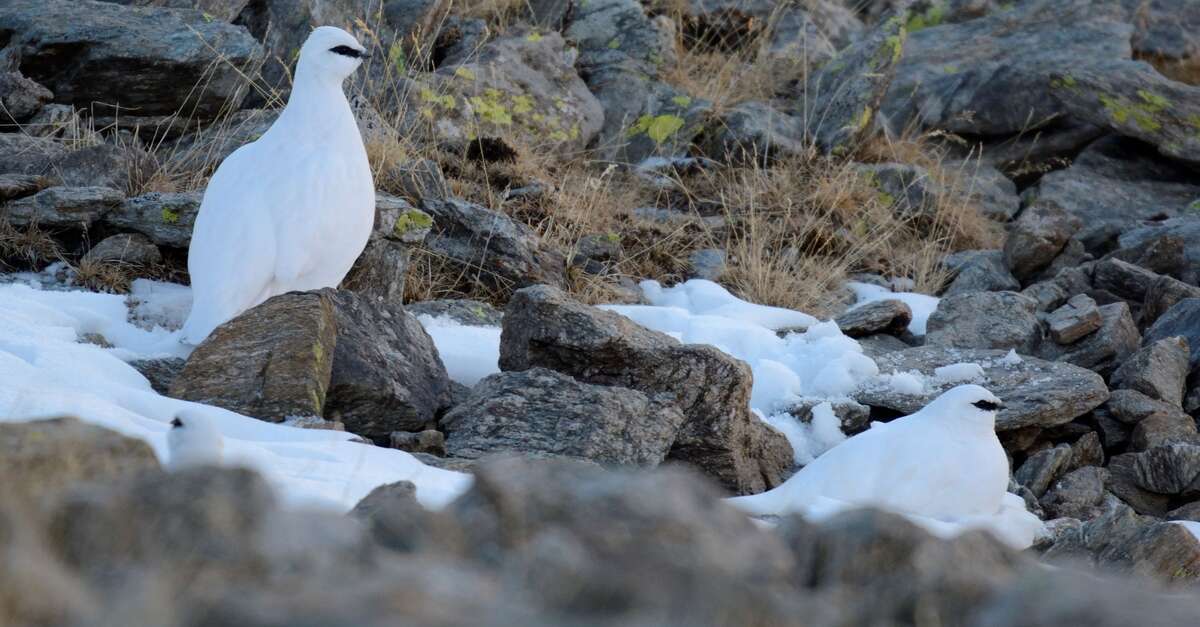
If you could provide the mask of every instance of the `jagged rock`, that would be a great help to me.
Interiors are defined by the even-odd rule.
[[[1113,387],[1137,390],[1152,398],[1164,401],[1177,406],[1182,406],[1185,384],[1189,369],[1188,358],[1190,352],[1187,339],[1176,336],[1149,343],[1143,348],[1134,353],[1113,373],[1110,382]]]
[[[26,422],[0,422],[0,469],[6,478],[3,490],[5,498],[19,498],[41,506],[77,484],[92,481],[110,481],[143,471],[159,469],[159,463],[152,448],[146,442],[69,417]]]
[[[446,455],[446,444],[445,435],[439,431],[431,429],[415,433],[402,431],[391,432],[390,441],[390,447],[413,453],[425,453],[442,457]]]
[[[582,150],[600,132],[605,114],[601,104],[580,78],[573,66],[575,55],[557,32],[532,31],[494,39],[459,63],[441,65],[435,72],[410,79],[402,79],[398,90],[408,102],[403,105],[408,124],[416,128],[429,128],[429,120],[437,120],[432,129],[438,141],[464,149],[474,142],[494,140],[513,145],[536,147],[540,150],[566,153]]]
[[[138,359],[128,363],[146,378],[155,392],[164,395],[168,395],[171,384],[182,370],[185,364],[185,359],[176,357],[158,359]]]
[[[1110,473],[1108,489],[1122,501],[1130,506],[1140,514],[1161,516],[1167,513],[1170,497],[1143,489],[1138,483],[1135,461],[1138,453],[1125,453],[1111,458],[1107,467]]]
[[[981,291],[1020,291],[1021,285],[1012,275],[1005,263],[1002,252],[994,250],[969,250],[951,254],[943,258],[942,264],[954,273],[954,279],[943,292],[943,297]]]
[[[363,251],[343,282],[345,289],[384,301],[398,304],[402,303],[412,247],[420,244],[431,231],[433,220],[428,214],[414,208],[402,199],[381,193],[376,193],[376,215],[373,230]]]
[[[1129,389],[1113,389],[1106,405],[1115,418],[1127,424],[1135,424],[1154,414],[1161,414],[1178,413],[1178,408],[1162,401],[1153,399],[1138,391]]]
[[[170,385],[170,396],[217,406],[267,421],[278,422],[295,415],[322,415],[330,382],[338,334],[331,292],[294,292],[276,296],[219,326],[192,353],[183,369]]]
[[[43,105],[53,99],[53,93],[41,85],[17,72],[0,72],[0,128],[5,127],[11,124],[15,125],[27,121],[40,111]]]
[[[1193,495],[1200,490],[1200,484],[1195,482],[1200,475],[1200,445],[1188,443],[1169,443],[1135,454],[1134,461],[1135,479],[1138,485],[1144,489],[1160,494],[1175,495]]]
[[[202,192],[181,192],[175,193],[151,192],[143,195],[127,199],[116,208],[105,216],[105,223],[117,228],[133,230],[145,235],[157,245],[181,248],[186,248],[190,243],[192,228],[203,197]]]
[[[879,333],[886,333],[899,336],[906,330],[912,318],[912,309],[900,300],[878,300],[850,309],[835,319],[839,328],[849,337],[858,338]]]
[[[1162,445],[1178,442],[1187,442],[1200,443],[1200,438],[1197,434],[1197,426],[1195,420],[1181,411],[1173,410],[1168,412],[1156,412],[1137,422],[1132,431],[1130,441],[1130,448],[1134,451],[1144,451]]]
[[[433,424],[437,412],[450,403],[449,380],[445,368],[431,339],[417,320],[394,302],[380,301],[351,292],[327,290],[318,292],[330,301],[336,337],[328,386],[322,411],[317,414],[345,423],[346,430],[386,445],[394,431],[417,431]]]
[[[1048,516],[1054,518],[1067,517],[1088,520],[1100,514],[1108,475],[1108,470],[1095,466],[1088,466],[1070,472],[1057,481],[1040,501]]]
[[[1128,59],[1131,55],[1129,40],[1132,27],[1112,19],[1112,12],[1097,8],[1088,0],[1022,2],[1013,8],[961,23],[934,25],[911,34],[882,110],[893,128],[902,129],[915,120],[921,127],[942,129],[957,133],[992,136],[1027,132],[1059,116],[1065,109],[1051,95],[1050,82],[1054,71],[1078,66],[1082,58],[1092,62],[1110,59]]]
[[[1098,329],[1102,326],[1102,318],[1099,310],[1094,300],[1086,295],[1080,294],[1070,298],[1066,304],[1050,313],[1046,320],[1048,333],[1053,340],[1062,345],[1070,344]]]
[[[1135,303],[1144,302],[1147,288],[1159,275],[1147,269],[1116,259],[1111,258],[1102,260],[1096,263],[1093,270],[1093,284],[1096,289],[1106,290],[1122,298]]]
[[[1200,164],[1200,139],[1195,122],[1200,118],[1200,88],[1173,81],[1161,75],[1148,63],[1124,60],[1105,60],[1099,63],[1075,65],[1055,72],[1050,83],[1053,95],[1070,115],[1129,137],[1133,137],[1155,145],[1163,155]]]
[[[49,183],[48,179],[42,176],[22,174],[0,174],[0,203],[10,200],[32,195],[44,189]]]
[[[905,48],[904,13],[886,20],[823,66],[807,79],[799,113],[806,127],[806,135],[822,152],[836,155],[847,154],[861,143],[875,128],[874,121],[895,74]]]
[[[1130,354],[1137,350],[1140,340],[1138,331],[1128,307],[1124,302],[1117,302],[1099,307],[1103,325],[1097,330],[1070,345],[1064,346],[1048,342],[1042,343],[1039,357],[1066,362],[1104,374],[1110,373]]]
[[[560,254],[543,246],[535,233],[528,227],[500,214],[458,199],[434,200],[426,199],[420,207],[434,219],[433,232],[425,239],[425,246],[435,253],[463,267],[466,275],[463,279],[507,290],[538,283],[562,286],[565,262]]]
[[[416,302],[405,306],[408,312],[417,316],[429,316],[434,318],[447,317],[465,326],[483,326],[500,327],[503,319],[503,313],[490,304],[485,302],[461,299],[446,299]]]
[[[1129,440],[1131,429],[1122,422],[1114,418],[1104,407],[1094,409],[1093,416],[1099,436],[1105,450],[1109,451],[1122,450]]]
[[[525,371],[499,373],[485,378],[474,387],[470,397],[442,418],[439,424],[447,436],[447,452],[454,457],[477,458],[496,451],[511,451],[577,458],[608,464],[656,466],[665,459],[685,419],[670,394],[647,395],[626,388],[585,384],[551,370],[533,368]]]
[[[1042,497],[1051,484],[1055,482],[1060,475],[1064,473],[1072,458],[1072,451],[1069,445],[1061,444],[1055,447],[1049,448],[1030,455],[1014,473],[1014,478],[1017,483],[1029,489],[1038,498]]]
[[[1150,525],[1134,537],[1124,546],[1119,559],[1107,561],[1101,565],[1125,569],[1135,574],[1154,578],[1168,582],[1194,582],[1200,578],[1200,540],[1193,532],[1178,524],[1160,522]]]
[[[145,266],[156,264],[162,261],[161,251],[147,238],[139,234],[117,234],[104,239],[91,248],[82,258],[82,260],[96,262],[114,262]]]
[[[1068,290],[1061,281],[1053,280],[1034,282],[1019,292],[1033,299],[1038,303],[1038,312],[1049,312],[1061,307],[1069,298]]]
[[[1190,348],[1188,369],[1195,369],[1200,363],[1200,298],[1187,298],[1179,301],[1160,316],[1146,332],[1142,342],[1148,346],[1163,339],[1176,336],[1182,337]]]
[[[51,164],[65,155],[69,151],[59,142],[22,133],[0,133],[0,174],[48,175]]]
[[[1186,250],[1186,243],[1180,238],[1171,234],[1165,234],[1160,236],[1147,238],[1122,247],[1119,236],[1117,244],[1119,248],[1105,256],[1104,259],[1116,259],[1127,262],[1158,274],[1180,277],[1187,271]]]
[[[667,335],[646,329],[619,315],[577,303],[558,290],[547,286],[537,286],[517,291],[506,308],[501,343],[500,367],[506,371],[520,371],[539,366],[565,373],[585,383],[626,387],[648,394],[672,393],[686,418],[668,458],[691,463],[738,493],[754,493],[781,483],[792,464],[790,447],[780,434],[749,413],[751,377],[748,366],[707,345],[685,346]]]
[[[34,222],[42,226],[63,227],[87,227],[120,204],[124,197],[123,193],[114,189],[103,187],[56,187],[45,189],[33,195],[12,201],[0,208],[0,215],[10,223],[16,226],[26,226]]]
[[[1104,452],[1099,435],[1094,431],[1089,431],[1071,445],[1072,456],[1067,468],[1071,471],[1088,466],[1102,466],[1104,462]]]
[[[1037,203],[1023,211],[1010,230],[1003,249],[1005,261],[1015,277],[1019,279],[1027,279],[1046,266],[1062,251],[1071,235],[1084,224],[1081,220],[1053,204]]]
[[[261,60],[263,50],[245,30],[217,20],[206,20],[200,12],[124,7],[106,3],[65,0],[10,0],[0,7],[0,31],[10,32],[12,44],[20,47],[19,71],[54,92],[54,102],[65,103],[84,109],[120,106],[122,116],[169,116],[181,111],[194,118],[212,118],[227,105],[237,106],[245,89],[240,69]],[[168,75],[172,80],[159,80]]]
[[[984,216],[999,222],[1009,222],[1020,210],[1021,206],[1015,183],[997,169],[976,160],[966,160],[957,162],[951,161],[943,163],[944,167],[959,179],[955,189],[964,194],[977,205]]]
[[[1173,521],[1178,520],[1182,520],[1200,522],[1200,501],[1196,501],[1182,506],[1167,513],[1165,518]]]
[[[1193,215],[1200,206],[1193,201],[1188,205],[1182,204],[1189,202],[1184,195],[1190,192],[1194,198],[1200,198],[1200,186],[1181,189],[1178,195],[1164,197],[1161,202],[1170,209],[1162,214],[1169,215],[1181,210],[1184,216],[1165,220],[1143,223],[1139,227],[1124,231],[1118,236],[1118,247],[1123,248],[1139,247],[1153,241],[1168,237],[1183,244],[1183,262],[1176,277],[1184,282],[1193,285],[1200,285],[1200,219]],[[1178,207],[1174,203],[1180,203]]]
[[[926,344],[958,348],[1014,349],[1023,354],[1033,354],[1042,340],[1042,329],[1036,314],[1037,302],[1016,292],[972,292],[943,298],[927,322]]]
[[[1031,426],[1047,427],[1066,423],[1102,404],[1109,396],[1102,378],[1093,372],[1061,362],[1049,362],[1031,357],[1022,357],[1020,362],[1014,364],[1004,361],[1007,350],[961,349],[939,346],[923,346],[877,356],[875,360],[881,372],[904,372],[915,370],[932,380],[935,368],[958,363],[977,363],[983,367],[984,377],[979,383],[1004,400],[1005,406],[997,415],[997,431],[1006,431]],[[940,383],[928,380],[924,393],[918,395],[898,394],[887,386],[868,385],[854,396],[858,402],[907,414],[915,413],[955,383]]]

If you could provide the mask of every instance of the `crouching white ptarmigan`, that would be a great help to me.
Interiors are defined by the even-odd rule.
[[[207,465],[220,465],[223,459],[223,438],[215,426],[205,417],[192,412],[184,411],[177,414],[173,420],[167,436],[168,454],[167,466],[173,470],[178,470]]]
[[[1003,405],[991,392],[978,385],[961,385],[942,394],[918,412],[872,428],[850,438],[824,453],[776,488],[760,494],[729,499],[730,503],[754,515],[780,515],[791,511],[819,516],[852,506],[876,506],[902,513],[937,531],[950,531],[957,525],[988,528],[1010,544],[1027,546],[1042,527],[1040,521],[1026,510],[1020,497],[1008,493],[1009,465],[1006,454],[995,433],[995,414]]]
[[[208,184],[193,230],[187,263],[193,290],[193,306],[182,332],[183,342],[197,345],[217,326],[272,296],[290,291],[337,287],[366,245],[374,220],[374,185],[364,145],[341,83],[361,65],[365,50],[349,33],[334,27],[315,28],[301,49],[289,102],[273,125],[257,140],[238,149],[222,162]]]

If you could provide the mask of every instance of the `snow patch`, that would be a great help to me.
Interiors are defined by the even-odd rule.
[[[464,385],[473,386],[482,378],[500,371],[498,363],[499,357],[501,328],[492,326],[474,326],[464,325],[449,316],[434,317],[427,314],[416,316],[432,339],[451,379]]]

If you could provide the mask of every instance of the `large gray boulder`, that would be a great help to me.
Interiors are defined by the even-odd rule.
[[[1121,248],[1127,248],[1143,245],[1148,242],[1166,237],[1170,237],[1183,242],[1183,266],[1177,278],[1193,286],[1200,285],[1200,219],[1194,214],[1199,206],[1193,202],[1180,208],[1181,217],[1143,224],[1138,227],[1121,233],[1117,240]],[[1173,205],[1177,202],[1183,202],[1184,195],[1189,190],[1183,190],[1178,197],[1169,200]],[[1190,191],[1200,198],[1200,186]]]
[[[580,383],[565,375],[541,367],[524,371],[493,374],[479,382],[468,397],[439,421],[439,426],[446,434],[446,452],[455,457],[478,458],[488,454],[504,452],[570,457],[608,464],[656,466],[665,459],[685,418],[669,394],[648,395],[626,388]]]
[[[1005,263],[1003,253],[997,250],[966,250],[947,255],[942,261],[942,265],[953,273],[953,279],[943,292],[942,296],[950,296],[979,291],[1016,291],[1021,289],[1020,283],[1015,279]]]
[[[752,382],[749,366],[708,345],[682,345],[670,336],[641,327],[623,316],[578,303],[559,290],[546,286],[536,286],[516,292],[506,308],[501,341],[500,369],[507,371],[521,371],[536,367],[553,369],[587,383],[632,388],[648,395],[671,394],[686,418],[668,458],[693,464],[737,493],[755,493],[781,483],[793,463],[790,448],[784,437],[749,412],[749,395]]]
[[[11,33],[7,40],[18,50],[20,72],[53,91],[55,103],[65,103],[83,109],[119,107],[122,116],[168,116],[177,113],[200,119],[215,117],[225,106],[237,106],[246,90],[241,70],[262,59],[262,48],[245,29],[218,20],[206,19],[200,11],[129,7],[90,0],[11,0],[0,5],[0,32]]]
[[[12,201],[0,207],[0,216],[14,226],[26,226],[33,223],[43,226],[86,228],[120,204],[125,195],[120,191],[105,187],[65,187],[57,186],[47,188],[33,195]]]
[[[203,196],[203,192],[152,192],[127,199],[114,209],[106,214],[105,221],[108,225],[121,229],[134,231],[146,235],[155,244],[177,248],[185,248],[189,245],[193,227]]]
[[[1119,301],[1098,308],[1101,318],[1100,328],[1068,345],[1062,345],[1051,342],[1043,342],[1037,356],[1047,359],[1066,362],[1107,375],[1120,365],[1131,354],[1139,347],[1140,335],[1129,308],[1125,302]]]
[[[1028,280],[1054,260],[1067,244],[1072,235],[1083,226],[1082,220],[1057,204],[1050,202],[1040,202],[1025,209],[1010,229],[1003,248],[1004,260],[1014,276],[1020,280]]]
[[[1188,342],[1184,337],[1174,336],[1150,342],[1141,349],[1134,353],[1113,373],[1110,382],[1113,387],[1136,390],[1150,397],[1181,407],[1189,366],[1189,349]]]
[[[1186,298],[1178,302],[1160,316],[1146,332],[1143,341],[1147,345],[1169,337],[1178,336],[1185,339],[1190,349],[1188,367],[1189,371],[1200,365],[1200,298]]]
[[[1034,299],[1015,292],[971,292],[941,299],[927,323],[926,344],[958,348],[1013,349],[1022,354],[1034,354],[1041,343],[1043,333],[1041,324],[1036,314],[1038,304]]]
[[[937,368],[958,363],[974,363],[982,366],[983,378],[977,382],[990,390],[1005,402],[1005,406],[997,415],[997,431],[1006,431],[1030,426],[1049,427],[1067,423],[1100,405],[1108,398],[1108,390],[1099,374],[1069,364],[1022,356],[1020,362],[1006,361],[1007,350],[963,349],[939,346],[924,346],[880,355],[874,359],[883,373],[917,371],[926,378],[926,385],[920,394],[900,393],[885,383],[867,385],[854,396],[858,402],[907,414],[916,412],[946,390],[962,382],[940,379],[934,372]]]

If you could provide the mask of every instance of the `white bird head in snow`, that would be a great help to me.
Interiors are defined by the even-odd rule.
[[[168,466],[176,470],[189,467],[220,464],[223,456],[223,439],[216,427],[207,417],[186,410],[178,413],[171,422],[167,437],[169,454]]]
[[[1002,401],[988,390],[978,385],[969,384],[955,387],[943,393],[921,411],[930,411],[933,415],[950,416],[956,418],[963,418],[976,422],[984,421],[990,424],[994,424],[996,413],[1004,407]]]
[[[366,49],[353,36],[341,29],[329,26],[323,26],[315,29],[302,46],[296,71],[298,75],[317,75],[332,78],[340,82],[353,73],[367,56]]]

